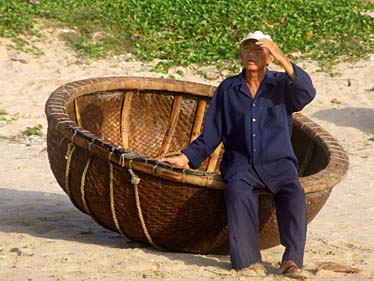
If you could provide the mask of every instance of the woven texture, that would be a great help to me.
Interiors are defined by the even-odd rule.
[[[149,243],[157,248],[198,253],[228,254],[228,238],[225,209],[223,197],[224,185],[219,173],[219,165],[223,149],[209,159],[197,170],[174,167],[156,160],[164,154],[175,153],[190,143],[193,138],[202,128],[201,122],[216,88],[209,85],[173,80],[138,77],[117,77],[85,80],[70,83],[59,88],[51,94],[46,104],[46,114],[48,121],[48,152],[51,168],[58,182],[78,209],[88,214],[99,224],[139,242]],[[292,143],[300,165],[299,169],[300,181],[306,192],[309,222],[314,218],[325,203],[332,189],[345,175],[348,168],[348,157],[336,140],[318,125],[301,114],[295,114]],[[260,244],[262,249],[279,245],[279,238],[273,199],[271,193],[263,192],[260,196]]]

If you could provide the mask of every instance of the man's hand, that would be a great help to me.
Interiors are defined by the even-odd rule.
[[[161,158],[159,161],[173,165],[180,167],[184,167],[188,164],[189,160],[185,154],[181,153],[180,155],[171,157]]]
[[[256,42],[256,45],[263,48],[267,48],[272,56],[273,56],[275,60],[279,61],[284,68],[286,72],[291,79],[291,80],[295,80],[296,79],[296,75],[293,68],[292,64],[289,59],[285,56],[276,43],[270,40],[266,39],[261,39]]]

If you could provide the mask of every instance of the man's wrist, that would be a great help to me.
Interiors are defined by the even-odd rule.
[[[185,162],[185,165],[189,163],[190,160],[189,159],[185,153],[181,152],[180,156],[182,157],[184,162]]]
[[[281,60],[278,60],[281,64],[285,70],[285,71],[289,77],[292,81],[296,80],[296,74],[292,63],[286,56],[282,56]]]

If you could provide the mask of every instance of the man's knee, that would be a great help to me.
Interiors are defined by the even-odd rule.
[[[240,179],[234,180],[227,183],[225,188],[224,197],[226,204],[234,203],[241,203],[239,202],[245,203],[250,202],[254,199],[255,199],[256,194],[255,194],[253,186],[249,185],[246,181]]]
[[[292,182],[288,184],[284,184],[277,193],[276,195],[277,197],[281,197],[285,196],[288,197],[301,198],[305,198],[305,191],[303,187],[297,182]]]

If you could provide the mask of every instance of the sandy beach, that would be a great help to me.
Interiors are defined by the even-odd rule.
[[[173,70],[168,74],[150,72],[151,66],[143,63],[129,60],[130,56],[126,55],[93,62],[77,57],[74,52],[57,39],[57,30],[48,29],[44,41],[35,43],[45,54],[38,58],[5,46],[11,42],[5,39],[0,39],[0,109],[8,111],[8,121],[0,121],[0,281],[47,280],[109,280],[272,280],[290,280],[271,271],[277,267],[283,251],[281,245],[261,252],[270,272],[269,276],[238,277],[230,268],[229,256],[201,255],[157,251],[148,246],[128,240],[99,226],[88,216],[77,210],[57,183],[50,169],[46,149],[46,136],[30,138],[21,133],[27,128],[41,124],[45,134],[47,123],[44,112],[45,102],[52,91],[65,83],[86,78],[110,76],[138,76],[167,77],[172,74],[178,79],[208,83],[215,86],[224,78],[224,74],[216,72],[213,67],[199,71],[193,68],[185,69],[182,77]],[[305,269],[309,280],[374,280],[374,74],[374,53],[370,58],[353,63],[341,63],[335,68],[333,76],[318,71],[318,63],[305,61],[298,62],[311,76],[317,91],[317,98],[303,110],[303,114],[311,118],[332,134],[350,155],[350,167],[346,178],[335,187],[325,206],[309,226],[305,257]],[[334,267],[321,268],[327,263],[335,263]]]

